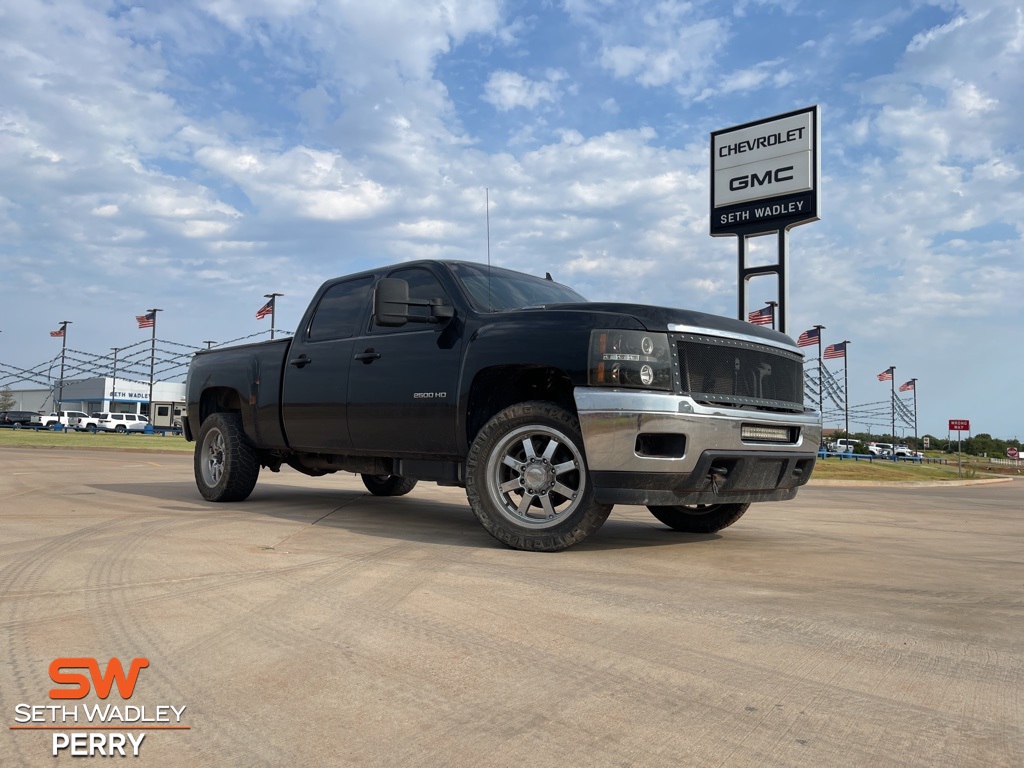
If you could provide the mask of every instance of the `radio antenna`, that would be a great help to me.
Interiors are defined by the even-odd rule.
[[[491,267],[490,246],[489,223],[489,188],[485,188],[485,206],[486,228],[486,246],[488,273],[487,283],[488,291],[488,311],[492,311],[491,290]]]

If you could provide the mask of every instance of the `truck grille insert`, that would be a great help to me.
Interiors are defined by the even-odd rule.
[[[681,392],[699,401],[733,405],[750,405],[761,409],[799,412],[803,410],[803,359],[801,354],[736,339],[683,335],[676,336]]]

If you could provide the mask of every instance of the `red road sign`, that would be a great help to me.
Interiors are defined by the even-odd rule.
[[[1010,446],[1012,447],[1008,447],[1007,452],[1008,457],[1015,460],[1019,458],[1019,452],[1016,447]]]
[[[951,419],[949,421],[949,431],[970,431],[970,424],[969,420]]]

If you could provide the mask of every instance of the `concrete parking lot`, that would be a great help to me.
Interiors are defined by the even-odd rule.
[[[479,528],[460,490],[420,484],[407,498],[374,499],[352,475],[312,479],[288,470],[263,474],[251,499],[241,504],[207,505],[195,489],[188,455],[0,448],[0,587],[0,707],[8,726],[0,742],[0,765],[51,765],[59,733],[144,734],[137,763],[158,766],[371,766],[1021,766],[1024,753],[1024,482],[953,488],[805,488],[794,502],[756,505],[735,526],[717,535],[673,534],[640,507],[619,507],[593,540],[558,555],[503,549]],[[97,659],[100,666],[145,657],[132,696],[55,700],[49,669],[54,659]],[[168,718],[144,729],[96,728],[41,709],[39,721],[21,722],[36,707],[108,704],[162,713]]]

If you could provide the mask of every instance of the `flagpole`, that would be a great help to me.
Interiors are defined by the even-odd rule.
[[[113,358],[112,389],[110,393],[111,409],[112,410],[113,401],[115,396],[116,388],[117,362],[117,358],[118,352],[126,348],[111,347],[114,353]]]
[[[776,328],[776,318],[775,307],[778,307],[779,302],[772,300],[766,301],[766,303],[771,309],[771,326],[774,331]]]
[[[889,373],[891,374],[890,378],[891,386],[891,416],[892,420],[891,425],[891,432],[893,443],[893,458],[895,461],[895,447],[896,443],[895,428],[895,366],[890,366]]]
[[[265,294],[264,297],[270,299],[271,317],[271,326],[270,339],[274,341],[275,335],[275,326],[276,304],[276,297],[285,295],[282,293],[275,292],[270,294]]]
[[[818,354],[819,393],[819,418],[821,426],[823,427],[823,379],[822,346],[821,331],[827,328],[823,325],[818,324],[813,326],[818,330],[817,338]]]
[[[916,384],[917,378],[910,379],[913,385],[914,399],[914,416],[915,452],[919,449],[917,410]]]
[[[58,400],[54,408],[54,412],[59,414],[63,400],[63,392],[65,369],[66,346],[67,332],[66,327],[73,321],[61,321],[61,333],[62,341],[61,364],[58,396]]]
[[[843,344],[844,346],[844,395],[845,417],[845,430],[847,439],[850,439],[849,422],[849,403],[848,380],[848,370],[849,366],[848,351],[849,340],[844,340]]]
[[[155,350],[155,341],[157,313],[164,310],[157,308],[147,309],[147,314],[153,314],[153,320],[151,342],[151,350],[150,373],[148,411],[147,416],[152,424],[153,414],[153,404],[154,374]]]

